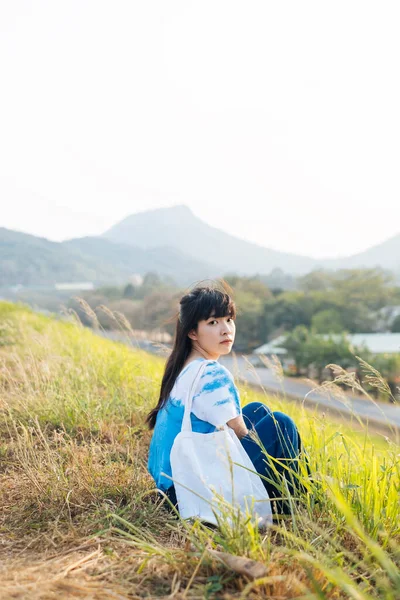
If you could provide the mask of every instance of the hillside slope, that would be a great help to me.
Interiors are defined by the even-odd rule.
[[[192,258],[173,247],[154,248],[147,250],[129,245],[119,244],[100,237],[89,237],[73,239],[63,242],[53,242],[46,239],[0,227],[0,286],[10,286],[19,284],[29,286],[49,286],[62,282],[76,282],[89,281],[95,283],[124,284],[129,276],[136,273],[143,275],[150,271],[155,271],[162,275],[172,276],[179,285],[189,285],[193,280],[218,275],[218,271],[213,266]]]

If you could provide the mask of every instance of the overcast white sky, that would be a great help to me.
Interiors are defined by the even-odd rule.
[[[2,0],[0,7],[0,225],[56,240],[101,233],[130,213],[177,204],[187,204],[199,218],[238,237],[276,249],[319,257],[353,254],[400,232],[400,150],[399,3],[395,1],[255,1],[181,0],[39,1]]]

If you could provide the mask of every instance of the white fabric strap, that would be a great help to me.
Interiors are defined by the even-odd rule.
[[[208,361],[204,360],[201,365],[193,382],[186,396],[185,401],[185,406],[183,419],[182,423],[182,427],[181,431],[192,431],[191,421],[190,416],[192,405],[193,396],[196,389],[197,384],[206,366]]]

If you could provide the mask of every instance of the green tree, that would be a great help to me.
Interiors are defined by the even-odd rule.
[[[332,287],[344,304],[355,303],[361,304],[372,310],[376,311],[390,303],[394,293],[394,276],[390,273],[379,268],[372,269],[351,269],[338,271],[332,281]]]
[[[327,364],[332,363],[340,364],[344,368],[357,363],[348,339],[345,334],[338,336],[327,336],[313,333],[304,326],[297,326],[294,331],[289,333],[281,346],[287,349],[289,356],[291,356],[295,362],[296,368],[296,374],[312,365],[317,369],[318,376],[318,380],[321,381],[323,371]]]
[[[313,312],[314,312],[313,299],[305,294],[297,292],[286,292],[277,298],[274,311],[274,318],[273,323],[275,327],[282,327],[286,330],[290,330],[299,325],[303,325],[310,326]]]
[[[285,339],[281,346],[287,350],[289,355],[295,362],[296,373],[294,374],[298,375],[301,369],[307,367],[307,358],[304,352],[310,333],[308,329],[303,325],[299,325],[291,332],[287,334]]]
[[[345,334],[335,337],[331,336],[327,337],[316,334],[309,336],[303,348],[303,359],[307,366],[312,365],[316,368],[318,381],[322,383],[322,375],[324,370],[327,365],[333,363],[338,364],[344,368],[357,364],[353,352],[353,350],[348,339]]]
[[[238,309],[236,324],[235,350],[246,353],[251,351],[258,346],[264,343],[264,338],[260,336],[263,305],[262,300],[253,293],[240,290],[235,293],[235,299]]]
[[[311,329],[317,333],[339,333],[343,331],[344,327],[341,315],[337,309],[327,309],[316,312],[311,321]]]
[[[238,310],[236,324],[235,350],[242,352],[250,352],[255,348],[265,342],[265,332],[262,327],[264,304],[272,298],[272,294],[268,288],[261,282],[258,276],[248,277],[244,277],[236,275],[225,275],[224,280],[232,287],[234,299]]]
[[[332,288],[332,275],[333,274],[321,269],[319,270],[315,270],[301,277],[297,278],[297,283],[298,289],[305,292],[316,291],[326,291]]]
[[[135,298],[136,290],[135,286],[131,283],[128,283],[125,287],[123,291],[123,298],[129,299],[133,299]]]
[[[400,333],[400,315],[398,315],[394,320],[391,326],[391,332],[396,333]]]
[[[243,291],[251,294],[261,300],[266,300],[272,297],[272,294],[268,287],[261,281],[260,276],[239,276],[235,274],[225,274],[224,279],[234,290],[235,299],[237,298],[237,294]]]

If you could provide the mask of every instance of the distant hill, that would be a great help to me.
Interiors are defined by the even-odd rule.
[[[217,274],[212,266],[193,259],[173,248],[156,248],[145,250],[128,245],[116,244],[100,237],[89,237],[73,239],[63,242],[53,242],[46,239],[0,227],[0,286],[20,285],[43,286],[63,282],[75,282],[90,281],[96,284],[108,283],[123,284],[132,273],[144,274],[150,271],[156,271],[160,274],[172,276],[178,284],[187,285],[194,280],[207,277],[209,273]]]
[[[6,229],[0,227],[0,285],[13,285],[17,284],[32,285],[50,284],[61,281],[92,281],[96,279],[97,271],[96,261],[90,258],[84,259],[80,253],[69,249],[61,244],[39,237]],[[112,276],[112,270],[103,274]]]
[[[195,216],[186,205],[178,205],[167,208],[162,208],[130,215],[106,231],[102,237],[117,242],[136,245],[142,248],[155,248],[166,245],[173,246],[191,257],[217,265],[222,272],[236,272],[243,275],[266,274],[277,268],[291,275],[302,275],[316,268],[335,269],[378,266],[400,273],[400,234],[361,253],[340,259],[315,259],[304,256],[272,250],[237,238],[209,225]],[[268,239],[268,225],[266,224],[266,242]]]
[[[337,269],[342,268],[356,268],[367,267],[365,268],[381,267],[395,272],[400,274],[400,233],[391,238],[360,253],[338,260],[325,260],[324,263],[327,268]]]
[[[72,239],[62,242],[52,242],[46,239],[0,227],[0,285],[51,285],[55,283],[91,281],[95,284],[123,284],[133,273],[144,274],[151,271],[172,277],[179,285],[189,285],[199,280],[220,277],[229,273],[236,273],[240,275],[274,275],[275,286],[293,287],[292,283],[286,286],[285,277],[302,275],[318,268],[335,269],[378,266],[395,272],[400,281],[400,234],[361,253],[341,259],[316,260],[309,257],[276,251],[242,240],[208,224],[195,216],[187,206],[179,205],[134,214],[124,219],[99,236]]]
[[[168,208],[164,208],[133,214],[115,225],[105,232],[102,237],[120,243],[133,244],[142,248],[154,248],[162,246],[172,246],[195,259],[205,261],[217,266],[221,273],[232,271],[242,274],[268,273],[276,267],[293,274],[302,274],[311,270],[315,264],[315,260],[311,258],[272,250],[237,238],[219,229],[210,226],[200,219],[196,217],[186,205],[178,205]]]

